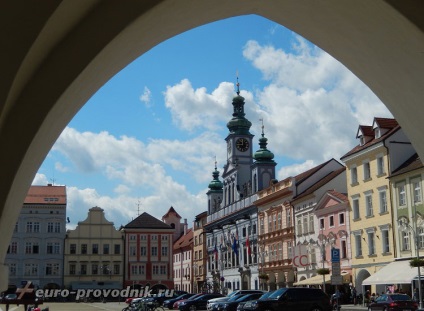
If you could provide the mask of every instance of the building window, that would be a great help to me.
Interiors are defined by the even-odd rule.
[[[141,235],[140,236],[140,240],[145,241],[147,240],[147,235],[143,234]]]
[[[320,224],[320,230],[326,229],[325,228],[325,219],[324,218],[320,218],[319,222]]]
[[[355,256],[358,257],[362,256],[362,245],[361,236],[362,235],[358,234],[354,236],[355,240]]]
[[[402,239],[402,251],[410,251],[410,245],[409,232],[407,231],[401,231]]]
[[[120,244],[115,244],[114,247],[114,253],[115,255],[119,255],[120,253]]]
[[[156,235],[151,235],[151,240],[153,241],[157,241],[158,240],[158,236]]]
[[[360,217],[359,200],[359,198],[357,197],[355,198],[353,198],[352,201],[353,219],[355,220],[358,220]]]
[[[373,209],[372,198],[372,194],[370,193],[366,194],[365,195],[365,202],[366,212],[366,216],[369,217],[373,216]]]
[[[59,273],[59,264],[57,263],[47,263],[46,266],[46,275],[58,275]]]
[[[421,182],[418,180],[414,181],[413,182],[414,200],[414,203],[420,203],[422,202],[421,187]]]
[[[156,257],[157,255],[158,257],[158,247],[156,246],[152,246],[151,249],[151,255]]]
[[[69,267],[69,274],[71,275],[75,275],[76,273],[76,265],[74,264],[70,264]]]
[[[70,244],[70,254],[76,254],[76,244]]]
[[[136,256],[136,246],[130,246],[129,249],[129,255],[132,256]]]
[[[146,246],[142,246],[140,249],[140,256],[147,256],[147,248]]]
[[[61,226],[60,222],[56,222],[54,225],[54,232],[56,233],[60,233],[61,231]]]
[[[38,264],[28,264],[28,263],[24,265],[24,275],[27,276],[38,276]]]
[[[85,264],[81,264],[80,269],[81,267],[80,272],[81,275],[86,275],[87,273],[87,265]]]
[[[309,215],[305,214],[302,216],[303,220],[303,234],[307,234],[308,232],[308,216]]]
[[[32,233],[33,231],[33,223],[31,222],[27,222],[26,225],[26,232],[28,233]]]
[[[166,246],[162,246],[161,251],[161,256],[168,256],[168,247]]]
[[[40,223],[38,222],[34,222],[33,231],[35,233],[39,233],[40,231]]]
[[[298,216],[297,219],[297,231],[299,235],[302,234],[303,230],[302,229],[302,220],[300,216]]]
[[[405,184],[400,184],[398,187],[398,194],[399,202],[399,206],[402,206],[406,205],[406,195]]]
[[[81,254],[87,254],[87,244],[81,244]]]
[[[375,241],[374,236],[375,236],[374,232],[369,232],[367,233],[368,237],[368,247],[369,251],[368,254],[370,255],[374,255],[376,254],[375,245]]]
[[[293,258],[292,249],[292,243],[293,242],[289,241],[287,243],[287,250],[288,258]]]
[[[315,219],[314,214],[310,214],[309,217],[309,231],[310,233],[314,233],[314,229]]]
[[[363,165],[364,181],[371,179],[370,164],[368,161],[366,162],[364,162]]]
[[[118,264],[114,264],[114,268],[113,272],[115,275],[119,275],[120,273],[120,265]]]
[[[418,244],[419,248],[419,249],[423,249],[424,247],[424,229],[421,225],[418,230],[419,238]]]
[[[347,245],[346,240],[341,240],[340,252],[340,256],[341,258],[346,259],[347,257]]]
[[[109,254],[109,244],[103,244],[103,254]]]
[[[389,230],[387,229],[381,230],[382,240],[382,247],[383,253],[389,253],[390,251],[389,234]]]
[[[16,274],[16,264],[14,263],[10,263],[12,264],[8,264],[9,268],[9,275],[11,276],[15,276]]]
[[[92,273],[93,275],[97,275],[98,273],[98,264],[92,264]]]
[[[357,168],[356,166],[355,166],[351,168],[351,184],[353,185],[357,183],[358,183]]]
[[[282,217],[281,212],[278,212],[278,229],[281,229],[282,227]]]
[[[384,160],[383,156],[379,156],[378,158],[377,156],[377,176],[381,176],[381,175],[385,174],[384,164]]]
[[[54,222],[48,222],[47,227],[47,232],[49,233],[53,233],[54,228],[53,223]]]
[[[12,242],[9,247],[8,249],[8,253],[11,254],[17,254],[18,245],[17,242]]]
[[[92,247],[92,254],[98,254],[98,244],[93,244]]]
[[[260,220],[260,233],[263,234],[265,233],[264,226],[264,220],[262,217]]]
[[[330,215],[332,216],[329,216],[329,225],[330,229],[332,227],[334,227],[334,216]]]
[[[291,209],[289,208],[287,208],[286,211],[286,225],[287,227],[291,227],[292,225]]]
[[[339,225],[344,225],[345,223],[345,215],[344,213],[340,213],[339,216]]]

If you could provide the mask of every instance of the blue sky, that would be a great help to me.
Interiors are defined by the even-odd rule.
[[[236,75],[238,71],[241,93],[245,100],[246,117],[253,123],[251,131],[255,136],[257,150],[261,124],[259,119],[264,119],[265,133],[269,141],[268,148],[276,155],[278,180],[302,172],[331,158],[338,159],[356,144],[355,136],[358,124],[370,124],[375,116],[391,117],[390,112],[371,91],[339,62],[300,36],[278,24],[258,16],[250,15],[223,20],[188,31],[156,46],[123,69],[95,93],[64,130],[43,163],[34,179],[33,184],[53,183],[67,186],[69,228],[73,228],[80,221],[85,219],[89,208],[100,205],[105,211],[106,217],[118,226],[126,224],[137,216],[138,209],[159,218],[172,206],[191,223],[195,215],[206,210],[206,193],[216,157],[221,172],[226,158],[226,145],[224,139],[228,133],[226,123],[231,119],[232,107],[231,102],[235,92]]]

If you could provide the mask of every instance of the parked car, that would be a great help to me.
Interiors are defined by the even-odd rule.
[[[212,299],[208,301],[207,308],[208,311],[212,311],[213,307],[216,303],[226,301],[234,296],[245,294],[258,293],[264,293],[264,291],[260,290],[238,290],[231,292],[229,295],[218,298]]]
[[[260,298],[263,294],[264,293],[255,293],[251,294],[239,295],[234,296],[230,299],[229,300],[224,302],[218,303],[217,310],[218,311],[236,311],[239,304],[239,303],[256,300]]]
[[[412,300],[411,297],[405,294],[394,293],[392,294],[383,294],[378,297],[372,302],[368,305],[368,311],[375,311],[379,310],[390,311],[414,311],[418,309],[418,303]]]
[[[151,304],[155,304],[162,305],[165,300],[179,297],[181,294],[185,294],[188,292],[174,292],[170,293],[166,292],[165,293],[161,293],[156,295],[153,297],[149,297],[146,299],[146,303]]]
[[[195,295],[194,293],[186,293],[188,294],[183,294],[177,297],[168,299],[163,302],[163,307],[165,307],[169,309],[173,309],[173,306],[176,301],[180,300],[187,299]]]
[[[204,295],[204,293],[199,293],[187,299],[184,299],[176,301],[173,306],[173,309],[179,309],[179,304],[180,304],[185,301],[188,300],[193,300],[198,297],[202,295]]]
[[[295,287],[291,288],[281,288],[275,291],[267,298],[263,300],[259,299],[251,303],[252,310],[259,311],[282,311],[280,310],[289,311],[332,311],[332,306],[329,297],[320,289],[310,288]]]
[[[254,310],[252,307],[252,303],[257,300],[252,300],[250,301],[242,302],[241,301],[237,307],[237,311],[247,311]],[[259,300],[263,300],[268,298],[274,291],[269,291],[267,292],[266,292],[260,296]]]
[[[218,294],[204,294],[200,296],[199,296],[192,300],[188,300],[184,301],[179,304],[179,310],[184,311],[186,311],[205,310],[207,305],[208,300],[211,299],[221,297],[225,297],[221,294],[216,293]]]

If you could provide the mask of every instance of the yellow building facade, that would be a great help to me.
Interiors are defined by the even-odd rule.
[[[407,138],[395,119],[375,118],[372,126],[359,126],[357,134],[360,144],[347,153],[342,158],[347,168],[347,179],[348,195],[351,208],[350,213],[350,221],[352,253],[352,270],[353,284],[356,288],[358,294],[363,293],[368,289],[372,293],[380,293],[386,290],[387,284],[376,284],[363,286],[364,280],[377,272],[383,267],[394,261],[396,253],[393,240],[394,232],[394,226],[392,220],[392,211],[390,185],[388,177],[392,171],[402,163],[402,159],[406,159],[410,154],[412,149],[410,144],[399,144],[395,141],[407,142]]]

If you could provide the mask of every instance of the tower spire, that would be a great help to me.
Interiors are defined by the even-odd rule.
[[[238,69],[236,72],[236,76],[237,82],[236,84],[237,88],[237,92],[236,90],[237,95],[240,95],[240,90],[239,88],[240,84],[238,78],[239,80],[238,73]]]

